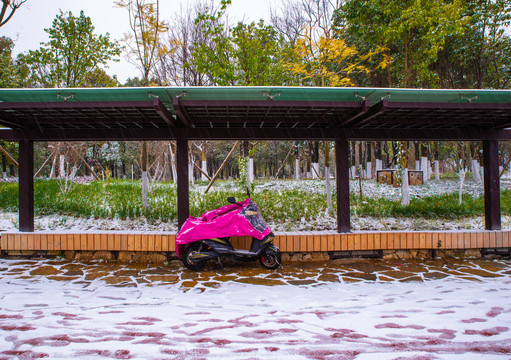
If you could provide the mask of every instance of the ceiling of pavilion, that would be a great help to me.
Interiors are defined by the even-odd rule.
[[[13,129],[44,131],[46,129],[63,129],[82,130],[185,128],[253,128],[269,129],[273,128],[320,129],[348,128],[355,129],[411,129],[424,130],[459,129],[501,129],[511,127],[511,91],[483,90],[429,90],[407,89],[281,87],[273,88],[253,87],[159,87],[155,88],[51,89],[0,89],[0,126]]]

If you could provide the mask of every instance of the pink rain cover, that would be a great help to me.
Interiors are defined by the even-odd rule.
[[[262,233],[256,230],[250,223],[246,217],[241,214],[241,210],[249,204],[252,199],[249,198],[237,204],[231,204],[212,210],[205,212],[200,218],[190,216],[183,225],[176,237],[176,247],[177,255],[180,256],[179,251],[179,245],[190,243],[199,240],[222,237],[239,236],[250,236],[261,240],[269,234],[272,230],[267,226]]]

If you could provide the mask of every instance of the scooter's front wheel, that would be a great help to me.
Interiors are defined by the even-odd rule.
[[[200,260],[194,259],[194,255],[200,254],[199,249],[200,245],[198,244],[193,244],[188,247],[185,250],[181,258],[185,267],[191,270],[196,271],[200,271],[204,266],[206,261],[204,260]]]
[[[263,267],[267,268],[268,269],[274,269],[278,268],[281,264],[281,254],[278,248],[271,246],[273,247],[269,247],[265,250],[263,252],[260,256],[259,261]]]

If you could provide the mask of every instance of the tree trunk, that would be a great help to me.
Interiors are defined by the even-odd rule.
[[[402,172],[402,205],[404,206],[408,206],[410,202],[410,196],[408,176],[408,170],[406,167]]]
[[[2,153],[2,169],[3,171],[2,172],[4,180],[7,176],[7,165],[6,161],[7,161],[5,156]]]

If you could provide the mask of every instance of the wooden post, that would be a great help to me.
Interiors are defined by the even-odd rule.
[[[177,173],[177,201],[178,223],[178,228],[181,228],[184,223],[189,216],[189,181],[188,146],[188,138],[178,138],[176,141],[176,151]]]
[[[484,140],[483,145],[484,183],[485,217],[485,230],[501,230],[500,188],[499,169],[499,157],[498,140]]]
[[[279,174],[284,167],[288,158],[294,149],[294,147],[291,143],[290,149],[285,158],[281,166],[277,171],[274,177],[276,179],[277,179]]]
[[[351,229],[350,224],[350,210],[349,187],[349,142],[347,138],[338,136],[335,143],[336,161],[337,202],[337,215],[338,231],[339,233],[350,232]]]
[[[0,147],[0,152],[2,152],[9,160],[9,161],[17,167],[19,167],[19,165],[17,161],[1,146]]]
[[[236,141],[236,142],[231,150],[227,156],[224,160],[222,164],[213,177],[210,182],[206,190],[205,189],[205,193],[207,193],[211,187],[222,170],[238,145],[240,141]]]
[[[34,176],[34,178],[37,178],[49,161],[53,158],[54,154],[54,151],[52,151],[49,157],[45,160],[43,164],[39,169]]]
[[[71,144],[70,147],[75,153],[83,163],[85,166],[91,173],[95,179],[99,181],[100,179],[99,177],[94,171],[88,164],[85,160]]]
[[[34,181],[33,177],[34,173],[34,160],[33,155],[34,153],[33,140],[24,140],[19,142],[19,231],[26,232],[34,232]]]
[[[203,177],[206,178],[211,181],[211,177],[201,168],[196,164],[194,162],[194,167],[198,169],[202,174]]]

